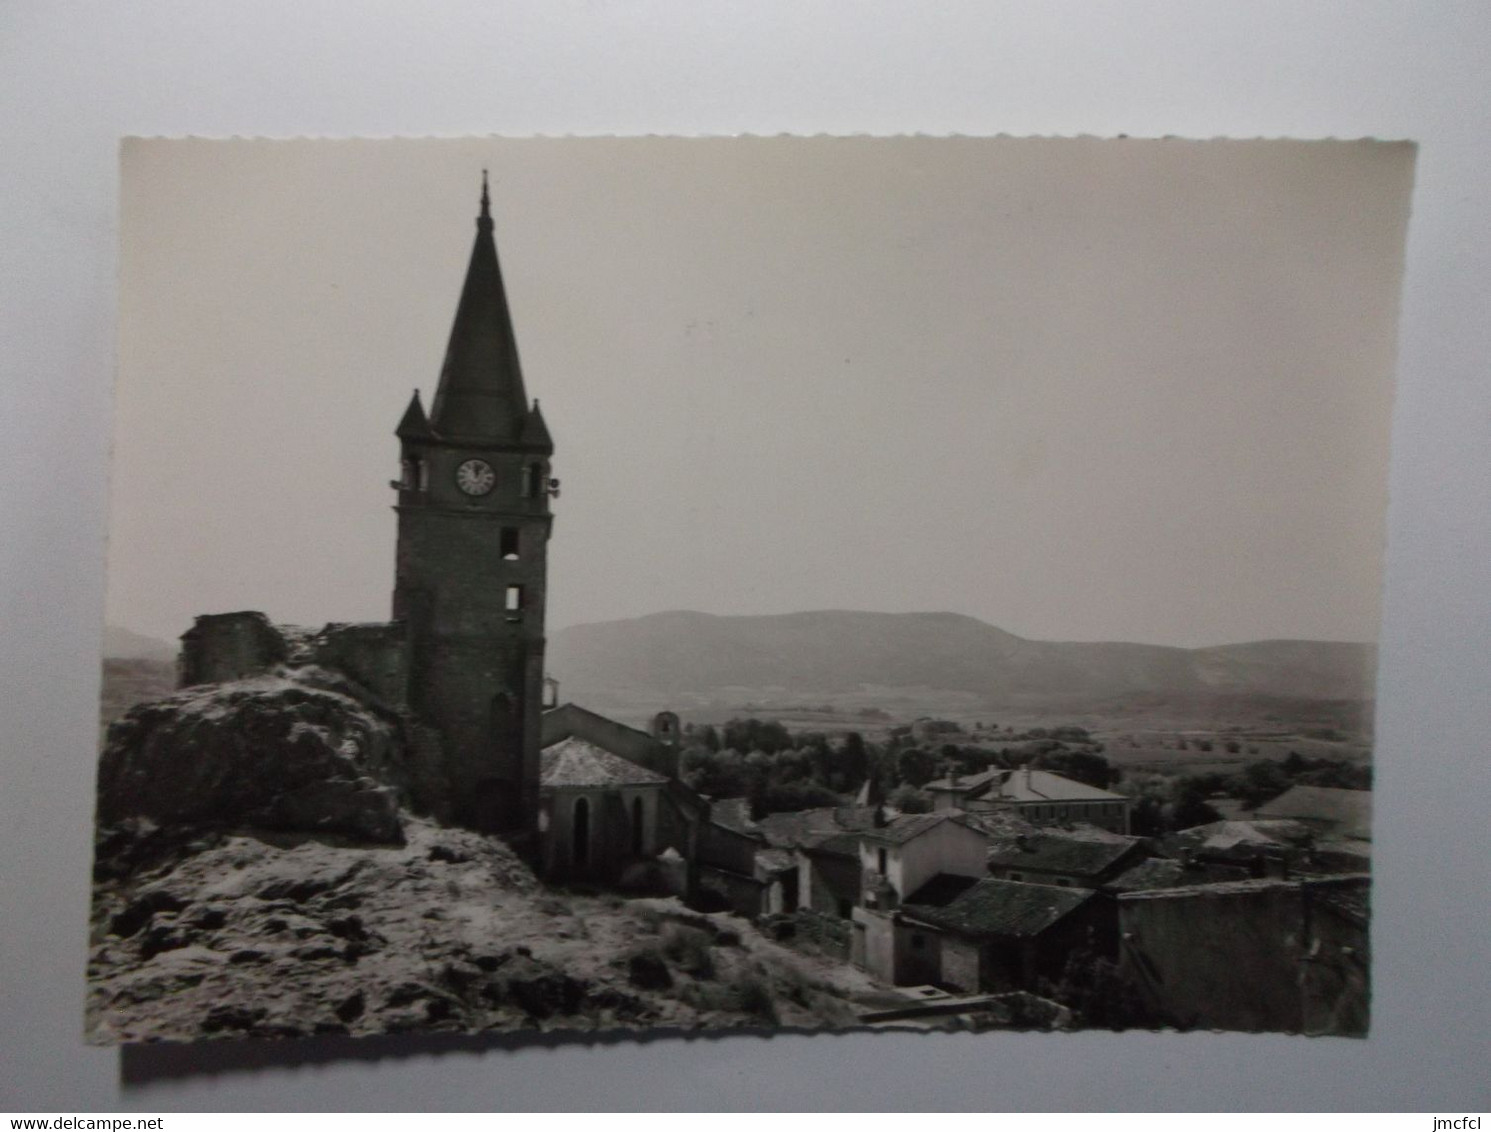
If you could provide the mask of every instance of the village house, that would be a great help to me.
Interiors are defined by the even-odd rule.
[[[1036,825],[1085,823],[1120,834],[1129,834],[1130,803],[1127,797],[1050,772],[1027,766],[1011,770],[995,768],[969,777],[954,775],[928,783],[925,788],[933,797],[934,812],[962,810],[972,813],[1010,811]]]
[[[897,929],[905,944],[899,951],[895,982],[916,985],[928,983],[968,993],[1032,989],[1041,978],[1058,980],[1072,951],[1084,947],[1096,952],[1106,950],[1098,896],[1094,891],[988,878],[974,882],[945,903],[907,903],[901,910]]]
[[[959,813],[945,812],[901,816],[860,835],[859,858],[862,886],[859,904],[852,909],[851,962],[892,983],[903,983],[919,965],[910,958],[911,939],[898,913],[904,902],[947,900],[984,876],[988,837]]]
[[[1280,795],[1258,807],[1251,816],[1255,819],[1285,819],[1306,823],[1320,835],[1334,840],[1370,842],[1371,838],[1372,791],[1301,785],[1295,785]]]

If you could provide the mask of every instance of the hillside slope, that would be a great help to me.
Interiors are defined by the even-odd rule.
[[[975,694],[991,702],[1024,697],[1101,700],[1134,695],[1258,695],[1316,699],[1369,699],[1377,652],[1373,646],[1346,642],[1266,641],[1199,649],[1116,642],[1056,642],[1027,640],[970,617],[947,613],[888,614],[847,611],[819,611],[770,616],[717,616],[692,612],[668,612],[635,619],[571,627],[550,637],[549,666],[570,696],[625,693],[668,696],[717,694],[727,689],[774,689],[801,696],[850,692],[866,687],[916,687]]]

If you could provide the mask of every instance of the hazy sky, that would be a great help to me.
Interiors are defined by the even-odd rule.
[[[360,142],[127,141],[123,156],[120,360],[109,560],[109,622],[170,639],[197,613],[252,608],[300,623],[387,618],[393,578],[395,427],[413,388],[432,396],[472,241],[481,168],[491,168],[498,244],[530,395],[541,398],[563,487],[550,552],[549,627],[677,609],[750,614],[825,608],[965,612],[1029,637],[1201,645],[1270,637],[1376,639],[1397,295],[1414,151],[1401,143],[964,139],[644,139]]]

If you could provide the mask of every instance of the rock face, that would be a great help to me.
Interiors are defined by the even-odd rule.
[[[94,1043],[501,1030],[606,1030],[641,1027],[842,1026],[855,1024],[858,1011],[887,999],[861,972],[782,949],[731,916],[692,913],[676,902],[545,891],[508,847],[494,839],[406,815],[403,845],[350,845],[322,836],[170,829],[137,819],[112,828],[95,883],[89,964],[88,1033]]]
[[[337,834],[374,842],[399,842],[402,838],[399,810],[409,779],[399,721],[372,710],[335,676],[316,669],[304,669],[289,673],[191,689],[163,700],[138,705],[111,726],[100,761],[98,819],[102,827],[132,818],[199,826],[238,826]]]

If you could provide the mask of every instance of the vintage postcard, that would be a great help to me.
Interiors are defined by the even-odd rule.
[[[1373,699],[1397,303],[1415,150],[1404,143],[1120,139],[656,137],[352,141],[128,140],[123,145],[120,343],[87,1027],[94,1043],[407,1032],[916,1028],[1243,1030],[1363,1036],[1369,1027]]]

